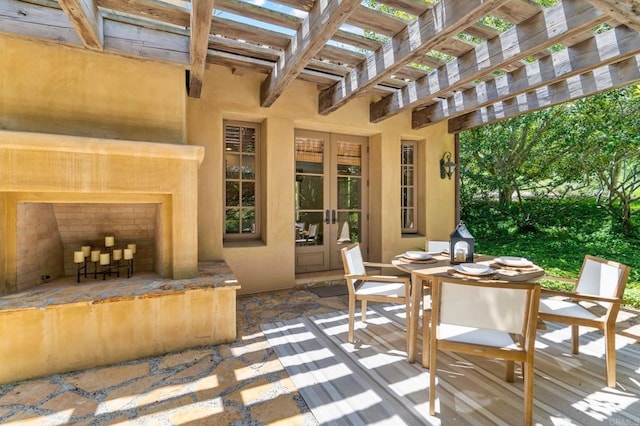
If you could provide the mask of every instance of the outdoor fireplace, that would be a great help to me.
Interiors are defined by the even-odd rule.
[[[4,218],[0,244],[0,294],[14,293],[60,276],[75,275],[74,252],[84,245],[104,245],[104,237],[111,234],[119,241],[137,243],[136,271],[156,271],[160,276],[177,279],[195,277],[198,269],[197,244],[197,172],[204,155],[204,149],[196,146],[87,138],[58,135],[16,132],[0,132],[0,217]]]

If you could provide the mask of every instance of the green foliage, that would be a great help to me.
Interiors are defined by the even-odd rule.
[[[524,200],[532,220],[536,223],[535,231],[523,232],[518,227],[519,208],[514,205],[501,205],[494,201],[465,201],[461,213],[461,217],[476,240],[476,251],[498,256],[510,255],[527,257],[545,269],[548,275],[570,278],[577,278],[584,256],[589,254],[620,262],[631,267],[631,273],[625,294],[625,301],[630,305],[640,309],[640,252],[637,248],[640,244],[640,238],[627,236],[613,231],[611,225],[611,218],[604,209],[600,208],[593,199],[585,198],[550,199],[546,198]],[[553,288],[567,288],[567,283],[544,281],[544,285]]]

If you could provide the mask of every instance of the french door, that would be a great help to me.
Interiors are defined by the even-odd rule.
[[[347,244],[360,242],[364,257],[367,253],[368,235],[367,185],[368,175],[368,138],[362,137],[301,130],[295,131],[295,222],[294,232],[296,244],[296,273],[338,269],[342,269],[340,249]]]

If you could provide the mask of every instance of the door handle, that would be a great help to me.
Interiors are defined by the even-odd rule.
[[[334,210],[336,209],[332,210],[332,224],[336,224],[337,220],[336,210]]]
[[[325,224],[330,224],[330,213],[328,208],[325,212]]]

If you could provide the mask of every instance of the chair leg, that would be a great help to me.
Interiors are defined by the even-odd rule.
[[[367,303],[367,301],[365,300],[361,300],[361,316],[362,322],[366,322]]]
[[[354,330],[355,312],[356,302],[355,298],[350,296],[349,299],[349,309],[348,332],[348,342],[353,343],[354,341]]]
[[[515,375],[515,362],[512,360],[507,360],[506,363],[506,372],[505,379],[507,382],[512,383],[516,380],[514,379]]]
[[[524,392],[524,418],[526,426],[532,425],[533,421],[533,404],[534,382],[534,367],[532,362],[523,363]]]
[[[576,324],[571,326],[572,336],[572,353],[575,354],[579,354],[579,328]]]
[[[424,311],[423,312],[423,325],[422,323],[423,331],[423,337],[422,360],[422,366],[425,368],[429,368],[429,360],[430,352],[429,354],[430,344],[430,326],[429,313]]]
[[[615,336],[615,324],[607,324],[604,330],[605,334],[605,360],[606,366],[607,386],[612,388],[616,388],[616,359]]]
[[[429,353],[429,366],[430,364],[429,373],[429,409],[430,415],[434,416],[436,414],[435,405],[435,399],[436,377],[436,345],[430,344]]]

